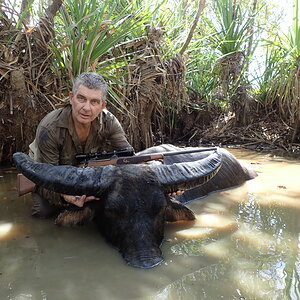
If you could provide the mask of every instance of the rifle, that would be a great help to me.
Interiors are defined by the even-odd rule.
[[[84,165],[89,163],[91,161],[97,161],[105,159],[109,159],[121,157],[131,156],[135,155],[134,148],[130,146],[124,149],[118,150],[109,151],[103,150],[99,152],[89,153],[75,154],[75,158],[79,164],[80,165],[84,164]]]
[[[74,157],[79,161],[78,167],[94,167],[111,165],[137,164],[155,160],[164,159],[164,157],[177,155],[184,154],[202,152],[209,151],[213,151],[217,150],[217,147],[211,147],[199,149],[191,149],[187,150],[166,152],[156,153],[151,153],[143,155],[134,155],[134,151],[132,147],[120,150],[116,150],[109,152],[104,151],[92,153],[82,154],[78,154]],[[17,187],[18,195],[21,196],[33,191],[35,187],[35,183],[34,183],[22,174],[17,174]]]

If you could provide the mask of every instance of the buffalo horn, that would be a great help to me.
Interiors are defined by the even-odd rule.
[[[155,173],[159,181],[162,186],[165,193],[170,193],[175,192],[179,190],[184,190],[192,188],[202,184],[208,181],[217,174],[221,166],[222,154],[218,151],[216,151],[211,154],[205,158],[197,161],[189,162],[177,163],[170,165],[156,165],[151,167]]]
[[[79,168],[74,166],[66,165],[62,165],[58,166],[46,163],[41,163],[33,161],[28,155],[18,152],[13,155],[14,161],[19,171],[25,175],[29,179],[38,185],[55,192],[71,195],[100,195],[105,189],[109,187],[111,183],[109,175],[114,166],[94,167]]]

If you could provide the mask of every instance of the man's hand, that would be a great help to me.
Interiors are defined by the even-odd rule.
[[[64,199],[66,202],[70,203],[79,207],[83,207],[83,205],[87,202],[95,200],[100,200],[100,198],[92,196],[85,196],[87,195],[77,196],[69,195],[61,194],[61,195]]]
[[[178,191],[171,193],[167,194],[170,196],[179,196],[183,194],[184,192],[184,190],[178,190]]]

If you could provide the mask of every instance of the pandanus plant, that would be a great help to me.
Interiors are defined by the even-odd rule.
[[[263,99],[266,109],[272,108],[276,107],[277,111],[281,117],[282,121],[290,127],[292,133],[290,137],[290,141],[293,142],[299,137],[300,125],[300,13],[299,0],[294,0],[293,3],[294,8],[293,13],[293,22],[287,34],[277,34],[275,40],[268,40],[267,44],[270,54],[271,61],[273,62],[271,75],[268,81],[269,84],[268,91]],[[271,72],[266,68],[265,74]]]

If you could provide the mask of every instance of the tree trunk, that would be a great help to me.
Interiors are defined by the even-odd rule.
[[[249,35],[250,35],[248,44],[246,53],[245,70],[248,71],[249,71],[249,61],[250,55],[251,55],[253,51],[252,46],[253,48],[253,41],[254,27],[254,23],[253,21],[249,29]],[[254,0],[252,6],[252,15],[254,15],[256,13],[257,9],[257,0]]]
[[[53,20],[57,12],[60,8],[63,2],[63,0],[53,0],[46,10],[45,13],[44,18],[47,18],[50,23],[53,23]]]
[[[20,12],[21,14],[25,14],[23,18],[23,24],[25,24],[25,26],[29,25],[30,23],[30,17],[31,17],[29,12],[28,1],[29,0],[22,0],[21,6],[21,10]]]
[[[34,33],[35,37],[39,42],[38,44],[42,51],[43,50],[48,47],[48,44],[50,40],[54,37],[54,30],[53,25],[54,27],[53,21],[55,16],[57,12],[60,8],[63,2],[63,0],[53,0],[46,10],[44,16],[40,18],[39,23]]]

